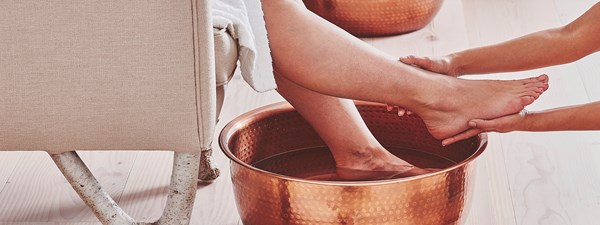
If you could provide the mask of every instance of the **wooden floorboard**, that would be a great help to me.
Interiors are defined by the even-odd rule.
[[[83,221],[98,221],[89,209],[78,196],[57,168],[47,153],[43,152],[21,152],[22,156],[7,183],[0,196],[0,210],[2,217],[0,221],[54,222]],[[116,199],[120,196],[128,176],[134,152],[106,152],[102,153],[92,152],[84,152],[79,154],[103,186],[105,191]]]
[[[0,222],[0,225],[103,225],[99,222]]]
[[[123,190],[123,193],[118,203],[131,217],[139,221],[151,222],[159,219],[166,203],[172,168],[173,152],[157,151],[155,152],[138,152],[138,156],[132,166],[130,176]]]
[[[589,201],[580,201],[588,193],[595,197],[597,192],[592,189],[597,187],[598,175],[588,171],[598,171],[598,158],[592,149],[598,150],[598,146],[580,143],[579,138],[586,137],[593,140],[599,137],[597,132],[586,132],[524,133],[503,134],[497,139],[502,145],[503,158],[497,157],[505,167],[508,183],[503,185],[510,188],[506,199],[511,199],[516,224],[597,224],[598,219],[592,212],[597,210]],[[481,1],[467,1],[466,5],[472,7],[467,15],[471,23],[469,36],[473,45],[488,44],[540,30],[563,25],[561,18],[569,5],[565,3],[559,8],[551,1],[493,1],[489,4]],[[551,78],[551,89],[528,109],[538,110],[567,105],[586,103],[590,100],[586,91],[591,86],[597,86],[599,82],[593,83],[585,80],[576,64],[567,65],[519,73],[491,75],[493,78],[531,76],[543,73],[549,74]],[[483,9],[477,12],[475,8]],[[482,10],[486,7],[491,10]],[[494,178],[500,179],[499,175]]]
[[[600,220],[600,132],[569,132],[535,133],[516,132],[509,134],[489,134],[490,144],[485,152],[477,161],[477,169],[472,206],[468,211],[466,225],[533,225],[542,224],[593,225]],[[502,41],[542,29],[563,25],[574,19],[594,4],[597,0],[484,0],[448,0],[434,21],[422,30],[401,36],[381,38],[364,38],[366,42],[394,56],[408,55],[437,56],[464,49]],[[84,225],[99,224],[91,212],[78,197],[56,168],[48,155],[42,152],[0,152],[0,225],[47,225],[51,224]],[[172,152],[87,152],[80,155],[107,190],[126,211],[136,219],[151,221],[159,217],[164,207],[171,168]],[[191,220],[193,225],[228,225],[241,224],[235,203],[229,173],[229,161],[218,148],[218,132],[233,118],[255,108],[284,100],[275,91],[256,93],[237,76],[231,83],[213,144],[215,157],[223,175],[212,183],[198,185],[196,202]],[[572,64],[524,72],[465,77],[468,79],[514,79],[546,73],[551,76],[551,87],[540,99],[530,106],[528,110],[539,110],[600,100],[600,54],[595,54]]]
[[[580,60],[574,63],[577,67],[581,76],[590,101],[600,101],[600,88],[597,87],[600,83],[600,53],[595,53]],[[564,0],[555,0],[559,13],[559,19],[562,24],[566,24],[574,20],[580,16],[592,6],[599,2],[596,0],[580,0],[576,1]]]
[[[0,195],[1,195],[5,186],[9,180],[21,157],[23,157],[23,154],[19,152],[0,152],[0,165]]]

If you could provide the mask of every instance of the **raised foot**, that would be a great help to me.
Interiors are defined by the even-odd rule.
[[[457,134],[469,129],[468,121],[472,119],[490,119],[512,114],[517,113],[536,100],[548,87],[548,76],[544,75],[532,78],[516,80],[467,80],[452,78],[447,76],[435,75],[431,76],[437,76],[433,83],[443,83],[437,88],[435,93],[431,93],[428,99],[434,99],[417,112],[423,119],[430,133],[436,138],[441,140]]]

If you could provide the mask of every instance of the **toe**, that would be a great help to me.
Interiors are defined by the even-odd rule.
[[[532,104],[534,101],[535,100],[534,97],[530,96],[524,96],[520,97],[521,104],[522,106],[526,106]]]
[[[539,76],[538,75],[537,80],[542,81],[542,82],[547,84],[549,80],[549,77],[545,74]]]
[[[538,77],[530,77],[532,78],[528,78],[520,80],[522,82],[520,83],[525,85],[538,83],[542,84],[543,82],[544,81],[540,81]]]
[[[544,74],[536,77],[527,78],[520,81],[522,81],[522,84],[540,84],[538,85],[548,84],[549,78],[547,75]]]
[[[545,91],[548,90],[549,86],[547,83],[541,88]]]
[[[528,88],[526,89],[542,89],[543,92],[545,88],[546,90],[548,86],[549,85],[544,83],[538,82],[534,83],[532,83],[524,85]]]
[[[540,94],[539,92],[533,91],[527,91],[522,94],[525,96],[530,96],[534,98],[535,99],[539,98]]]

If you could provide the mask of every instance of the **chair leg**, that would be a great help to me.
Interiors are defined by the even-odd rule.
[[[176,225],[185,225],[189,224],[192,211],[194,205],[197,183],[197,178],[200,161],[200,153],[180,153],[176,152],[174,156],[173,169],[170,190],[168,197],[166,206],[162,216],[155,224]]]
[[[212,155],[212,149],[208,148],[210,149],[203,150],[201,151],[200,160],[200,166],[198,175],[198,179],[202,181],[211,181],[216,179],[220,174],[220,170],[218,169],[214,159]]]
[[[200,153],[175,153],[174,157],[171,184],[166,206],[162,216],[159,220],[153,223],[148,223],[136,222],[122,210],[112,198],[107,193],[103,191],[100,185],[76,152],[66,152],[59,154],[51,155],[51,157],[74,189],[86,204],[90,207],[102,224],[113,225],[132,225],[153,224],[176,225],[185,225],[189,224],[195,198],[197,183],[197,178],[200,161]]]
[[[71,152],[63,152],[65,153],[50,155],[60,170],[76,192],[77,192],[82,199],[93,211],[102,224],[121,225],[127,225],[136,224],[131,217],[126,214],[106,192],[102,190],[101,186],[75,151]]]

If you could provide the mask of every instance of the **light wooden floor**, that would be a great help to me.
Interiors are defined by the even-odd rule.
[[[491,134],[488,150],[478,161],[478,173],[473,204],[468,216],[468,225],[535,225],[539,224],[558,225],[585,225],[600,224],[600,132],[575,132],[529,133],[518,132],[504,135]],[[404,36],[364,39],[369,43],[391,54],[398,56],[412,54],[428,56],[445,54],[454,51],[504,40],[538,30],[568,23],[589,8],[597,0],[447,0],[435,21],[424,29]],[[0,152],[0,224],[99,224],[68,184],[44,152]],[[165,203],[172,155],[165,152],[112,152],[108,153],[86,152],[81,154],[106,189],[134,218],[151,221],[157,219]],[[535,110],[600,100],[600,53],[571,64],[521,73],[468,77],[468,79],[510,79],[548,73],[551,78],[551,89],[527,109]],[[192,224],[223,225],[240,224],[232,193],[227,160],[215,145],[215,154],[224,175],[211,185],[199,186]],[[231,84],[218,131],[228,121],[246,111],[263,105],[283,100],[276,92],[257,94],[238,79]]]

